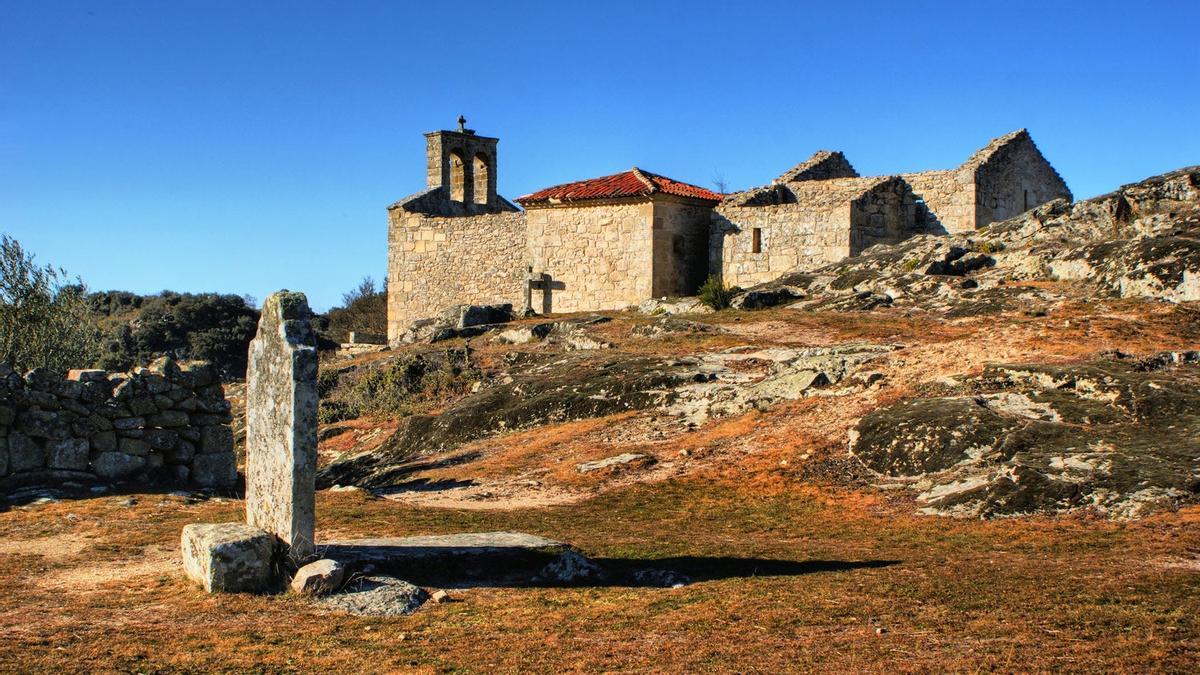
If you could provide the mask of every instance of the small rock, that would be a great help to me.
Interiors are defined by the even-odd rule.
[[[327,596],[319,600],[318,604],[324,608],[361,616],[402,616],[410,614],[429,599],[429,595],[422,589],[406,581],[390,577],[380,576],[369,576],[353,582],[343,592]]]
[[[312,595],[323,595],[335,591],[341,584],[344,578],[345,568],[337,561],[330,559],[321,559],[303,566],[297,572],[290,585],[291,590],[296,593]]]
[[[534,582],[551,582],[572,584],[607,579],[607,574],[599,565],[573,550],[567,550],[557,559],[549,564],[535,577]]]
[[[431,601],[437,604],[443,604],[451,601],[450,595],[444,590],[438,590],[429,597]]]
[[[586,473],[636,463],[648,465],[656,462],[653,458],[641,453],[624,453],[619,455],[595,461],[581,463],[576,466],[576,470],[581,473]]]

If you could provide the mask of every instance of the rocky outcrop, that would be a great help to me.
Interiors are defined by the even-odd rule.
[[[773,294],[805,295],[796,307],[858,311],[890,306],[909,306],[961,315],[1002,311],[1030,304],[1044,305],[1060,298],[1054,292],[1011,285],[1015,281],[1060,280],[1080,282],[1107,295],[1148,297],[1174,302],[1200,301],[1200,167],[1190,167],[1123,187],[1112,193],[1072,204],[1062,200],[1052,201],[1019,216],[975,231],[950,236],[918,235],[898,244],[873,246],[858,256],[812,271],[796,272],[744,292],[733,301],[740,306],[760,304],[754,299]]]
[[[401,342],[408,343],[427,342],[431,343],[454,338],[468,338],[499,330],[507,323],[514,319],[512,304],[482,305],[469,305],[463,304],[448,308],[438,317],[418,320],[412,323],[400,337]]]
[[[416,415],[404,418],[394,435],[374,452],[335,462],[319,472],[317,483],[320,488],[351,484],[367,487],[385,487],[402,478],[407,470],[401,465],[417,456],[450,450],[465,442],[510,431],[662,405],[673,398],[675,389],[696,377],[697,373],[690,363],[637,356],[612,362],[598,362],[585,351],[541,360],[499,378],[435,416]]]
[[[862,366],[901,346],[855,343],[825,347],[756,349],[741,347],[700,355],[693,360],[699,375],[677,391],[675,400],[667,411],[678,416],[689,426],[699,426],[714,418],[733,416],[755,409],[764,409],[781,401],[794,400],[820,393],[828,395],[870,386],[883,376],[878,373],[858,373]]]
[[[1116,354],[1080,365],[1021,364],[992,366],[953,396],[909,400],[868,413],[851,433],[850,454],[885,479],[898,480],[917,488],[924,513],[982,517],[1061,512],[1090,507],[1115,518],[1128,518],[1195,499],[1200,491],[1200,352],[1169,352],[1142,359]]]

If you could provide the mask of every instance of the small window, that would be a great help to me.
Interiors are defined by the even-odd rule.
[[[1023,211],[1028,211],[1030,207],[1030,199],[1028,190],[1024,190],[1024,206]]]
[[[757,254],[762,252],[762,245],[761,228],[756,227],[752,229],[752,251],[750,252]]]

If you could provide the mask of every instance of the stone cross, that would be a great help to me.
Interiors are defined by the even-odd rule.
[[[304,294],[284,290],[270,295],[264,302],[256,336],[250,345],[247,375],[246,486],[247,524],[271,532],[289,546],[289,554],[296,562],[309,557],[314,551],[314,523],[318,393],[316,384],[318,363],[316,340],[310,321],[312,315]]]

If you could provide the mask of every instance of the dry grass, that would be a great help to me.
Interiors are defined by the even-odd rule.
[[[0,514],[0,534],[8,543],[79,536],[94,543],[59,556],[37,550],[1,552],[6,593],[0,599],[0,663],[13,670],[224,670],[374,672],[409,669],[489,671],[544,670],[981,670],[1052,669],[1185,670],[1200,657],[1200,577],[1181,561],[1195,561],[1200,547],[1200,508],[1131,524],[1091,522],[1086,517],[975,522],[916,517],[883,501],[794,482],[781,472],[770,485],[741,486],[712,476],[633,487],[567,507],[491,512],[413,509],[392,501],[323,492],[319,499],[320,531],[379,536],[512,528],[567,539],[612,566],[653,565],[714,571],[714,578],[677,590],[612,587],[556,589],[493,588],[454,592],[463,602],[427,606],[410,617],[368,619],[325,613],[289,597],[208,596],[187,584],[161,551],[175,548],[179,530],[187,522],[233,520],[241,516],[238,502],[197,504],[146,494],[131,508],[112,497],[65,502]]]

